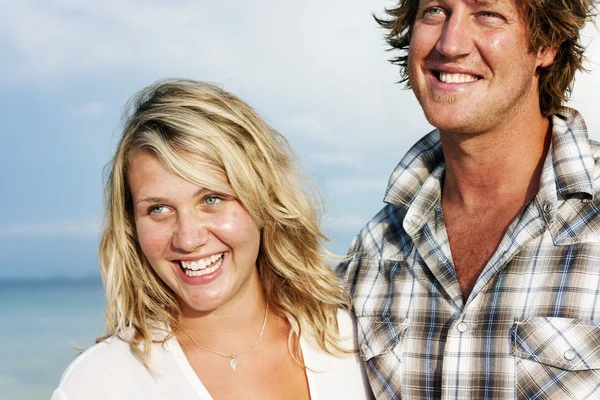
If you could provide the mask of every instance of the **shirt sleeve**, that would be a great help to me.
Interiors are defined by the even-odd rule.
[[[351,296],[355,285],[356,265],[355,255],[360,243],[359,236],[357,236],[353,241],[348,251],[345,259],[336,266],[334,268],[335,273],[342,283],[345,291]]]

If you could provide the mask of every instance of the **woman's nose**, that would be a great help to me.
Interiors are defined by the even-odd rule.
[[[208,224],[207,218],[196,217],[189,215],[183,215],[178,218],[177,225],[172,237],[172,244],[175,249],[188,253],[191,253],[207,243],[209,235]]]

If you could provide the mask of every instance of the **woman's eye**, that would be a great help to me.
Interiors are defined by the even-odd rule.
[[[166,207],[161,205],[157,205],[159,206],[153,206],[149,208],[148,213],[150,214],[154,214],[156,215],[161,214],[167,211]]]
[[[206,205],[211,206],[215,205],[221,202],[222,200],[220,197],[216,196],[209,196],[204,199]]]

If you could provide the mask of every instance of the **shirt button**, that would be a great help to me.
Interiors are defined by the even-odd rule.
[[[548,201],[544,203],[543,210],[546,213],[550,213],[548,212],[552,211],[552,204]]]
[[[418,225],[420,222],[420,217],[418,215],[414,215],[411,217],[411,221],[414,225]]]
[[[575,351],[573,350],[567,350],[564,354],[564,358],[569,361],[571,361],[575,359],[576,355]]]
[[[466,332],[468,328],[468,324],[464,322],[460,322],[457,326],[457,330],[462,333]]]

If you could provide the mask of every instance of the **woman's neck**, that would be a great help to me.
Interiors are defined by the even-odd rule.
[[[210,340],[217,337],[234,339],[248,335],[252,335],[262,325],[265,318],[267,303],[260,281],[256,279],[252,284],[247,286],[244,291],[229,301],[212,310],[197,310],[190,307],[186,304],[180,304],[181,316],[179,325],[195,338]]]

